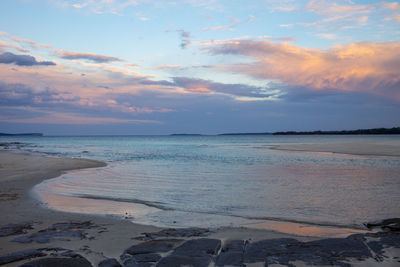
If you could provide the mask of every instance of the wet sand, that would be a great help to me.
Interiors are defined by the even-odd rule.
[[[400,146],[398,145],[377,144],[353,143],[335,143],[323,144],[320,143],[316,144],[287,144],[274,146],[269,149],[282,150],[296,151],[319,152],[325,152],[347,154],[357,155],[374,156],[391,156],[400,157]]]
[[[112,258],[127,266],[133,262],[138,261],[136,252],[123,253],[126,249],[132,246],[152,245],[151,254],[140,254],[140,256],[164,257],[147,263],[150,265],[131,265],[135,266],[152,266],[158,261],[157,266],[178,266],[185,264],[192,265],[207,262],[204,266],[214,266],[216,262],[223,263],[246,262],[246,266],[264,266],[268,253],[268,246],[275,247],[277,241],[288,253],[276,252],[279,256],[275,263],[283,263],[289,260],[297,266],[310,265],[324,265],[328,262],[335,264],[350,262],[362,266],[364,262],[369,265],[393,266],[398,263],[399,249],[392,245],[394,239],[397,243],[398,234],[391,234],[385,242],[382,236],[361,236],[362,240],[355,241],[351,238],[345,239],[324,239],[296,234],[287,234],[260,229],[240,228],[200,229],[163,229],[151,226],[134,224],[129,220],[124,220],[111,217],[63,212],[48,209],[30,194],[32,187],[44,180],[59,176],[63,172],[74,169],[103,167],[105,163],[89,160],[46,157],[0,151],[0,265],[17,266],[27,262],[49,258],[75,261],[83,258],[88,260],[88,266],[97,266],[101,261]],[[366,247],[359,256],[356,251],[368,240],[378,240],[386,250],[370,253]],[[350,246],[347,252],[355,256],[345,254],[339,259],[335,258],[338,248],[346,247]],[[168,251],[160,252],[158,246],[154,247],[154,242],[164,245],[176,242]],[[190,247],[207,247],[203,253],[200,248],[194,252]],[[377,254],[386,256],[380,260],[375,257]],[[308,246],[310,250],[298,252]],[[210,246],[216,249],[211,253]],[[322,256],[318,256],[319,249]],[[229,240],[240,241],[235,243]],[[132,250],[139,249],[135,246]]]

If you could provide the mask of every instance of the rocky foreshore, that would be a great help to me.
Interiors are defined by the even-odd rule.
[[[260,266],[268,266],[272,264],[280,264],[284,266],[294,266],[300,262],[307,265],[330,266],[351,266],[356,263],[371,262],[380,263],[387,262],[400,265],[400,258],[387,252],[391,249],[400,249],[400,233],[392,231],[351,235],[345,238],[331,238],[308,241],[300,241],[295,238],[276,238],[254,241],[250,239],[242,240],[218,239],[209,237],[213,232],[207,229],[194,228],[182,229],[165,229],[157,232],[145,233],[131,238],[133,244],[120,252],[120,258],[108,258],[103,255],[98,263],[91,263],[86,257],[93,252],[90,246],[84,246],[77,251],[52,245],[56,240],[66,243],[78,240],[89,240],[97,238],[92,233],[100,234],[108,231],[107,226],[94,224],[90,221],[82,221],[80,222],[61,222],[39,230],[33,230],[32,223],[26,223],[7,225],[0,227],[0,239],[13,236],[10,242],[27,244],[25,249],[8,253],[0,256],[0,265],[12,264],[14,266],[34,267],[71,266],[87,266],[112,267],[123,266],[127,267],[172,266],[192,266],[196,267],[217,266],[247,266],[256,263]]]
[[[104,166],[104,163],[89,160],[43,157],[4,151],[0,150],[0,215],[0,266],[66,267],[71,266],[99,266],[103,267],[122,266],[244,266],[250,267],[275,265],[276,266],[302,266],[306,265],[331,266],[400,266],[400,234],[395,232],[398,227],[398,219],[391,219],[376,223],[370,223],[365,226],[379,229],[375,232],[351,235],[345,238],[321,238],[288,234],[258,229],[241,228],[203,229],[196,228],[182,229],[163,229],[148,225],[139,225],[132,222],[111,217],[63,212],[47,209],[36,199],[31,197],[30,192],[33,186],[47,179],[59,176],[61,172],[73,169]]]

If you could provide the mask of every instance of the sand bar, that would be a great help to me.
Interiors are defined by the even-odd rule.
[[[269,149],[282,150],[298,151],[317,152],[327,152],[336,153],[357,155],[374,156],[393,156],[400,157],[400,145],[375,144],[357,143],[318,143],[314,144],[286,144],[274,146]]]
[[[45,266],[56,263],[61,266],[96,266],[103,261],[128,266],[179,266],[183,265],[204,266],[217,266],[231,265],[264,266],[265,262],[273,260],[273,263],[282,264],[289,261],[298,265],[311,265],[342,264],[342,262],[367,263],[372,266],[378,265],[389,266],[398,262],[395,257],[399,255],[399,236],[395,234],[384,236],[366,236],[343,238],[323,239],[316,237],[304,237],[259,229],[237,228],[205,229],[162,229],[151,226],[134,224],[130,221],[103,216],[87,215],[49,210],[30,195],[31,188],[42,180],[59,176],[62,172],[74,169],[102,167],[105,163],[89,160],[45,157],[0,151],[0,265],[17,266],[27,262],[37,261]],[[378,250],[371,252],[367,245],[370,239],[379,241],[384,247],[388,246],[390,250]],[[340,259],[334,258],[338,253],[343,254]],[[382,260],[376,261],[376,254]]]

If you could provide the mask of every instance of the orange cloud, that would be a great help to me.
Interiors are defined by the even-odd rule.
[[[400,10],[400,6],[399,3],[395,2],[381,2],[382,6],[385,8],[392,10]]]
[[[373,6],[369,5],[344,5],[336,4],[338,3],[332,1],[318,0],[311,0],[306,6],[306,8],[315,12],[322,15],[331,14],[338,14],[354,12],[367,12],[371,11],[372,8],[373,10]]]
[[[89,53],[75,52],[68,51],[64,50],[60,50],[59,54],[58,54],[60,58],[73,60],[78,59],[83,59],[93,61],[99,63],[104,63],[116,61],[122,61],[121,59],[114,57],[96,54]]]
[[[212,54],[226,54],[247,55],[255,58],[254,63],[225,66],[227,69],[265,79],[275,79],[292,86],[299,86],[317,90],[331,89],[347,91],[354,91],[373,92],[377,94],[384,94],[389,93],[400,100],[400,42],[378,43],[362,42],[336,46],[327,50],[306,48],[297,46],[287,43],[274,43],[267,41],[248,41],[229,40],[224,42],[220,41],[206,47]]]

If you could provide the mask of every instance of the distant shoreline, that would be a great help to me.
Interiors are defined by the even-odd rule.
[[[183,136],[187,137],[206,136],[230,136],[253,135],[309,135],[400,135],[400,127],[393,127],[391,128],[375,128],[365,129],[349,130],[327,131],[320,130],[312,131],[289,131],[267,132],[257,132],[233,133],[211,134],[189,133],[176,133],[164,135],[155,135],[158,136],[169,136],[176,137]],[[10,133],[0,133],[0,136],[44,136],[44,133],[18,133],[14,134]],[[130,135],[114,135],[117,136],[132,136]],[[138,135],[141,136],[149,136],[147,135]],[[136,134],[132,134],[133,137]],[[108,136],[107,134],[103,136]]]
[[[0,136],[43,136],[43,133],[19,133],[15,134],[5,133],[0,133]]]

